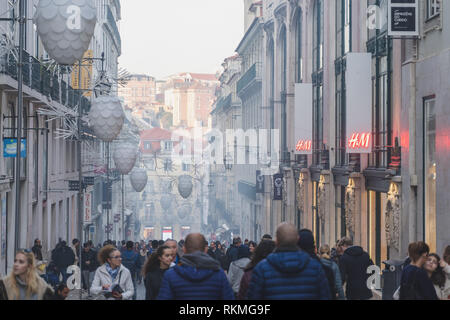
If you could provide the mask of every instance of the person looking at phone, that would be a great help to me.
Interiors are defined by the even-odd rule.
[[[98,255],[98,259],[101,265],[96,271],[94,279],[90,290],[91,294],[96,295],[103,293],[107,299],[116,300],[131,300],[134,293],[134,287],[130,271],[122,265],[122,260],[121,253],[118,249],[111,245],[108,245],[101,249]]]

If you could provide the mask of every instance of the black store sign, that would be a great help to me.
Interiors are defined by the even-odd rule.
[[[419,36],[418,23],[419,15],[418,0],[389,0],[389,36]]]
[[[274,199],[272,200],[276,201],[283,200],[283,175],[281,174],[277,174],[273,176],[274,182]]]

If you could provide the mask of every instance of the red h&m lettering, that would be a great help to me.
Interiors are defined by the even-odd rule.
[[[349,143],[348,145],[349,149],[367,149],[370,147],[371,133],[361,133],[363,134],[357,133],[353,133],[352,137],[349,139]]]
[[[296,150],[297,151],[309,151],[311,150],[312,142],[313,141],[309,141],[301,140],[297,143]]]

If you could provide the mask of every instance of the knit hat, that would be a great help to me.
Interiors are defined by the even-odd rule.
[[[240,246],[238,249],[238,259],[247,258],[249,258],[251,255],[249,248],[246,246]]]

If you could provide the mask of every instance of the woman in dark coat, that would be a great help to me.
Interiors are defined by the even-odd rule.
[[[171,248],[167,246],[163,245],[163,246],[158,247],[157,251],[152,254],[146,262],[144,266],[142,274],[145,279],[144,281],[146,290],[146,300],[156,300],[157,296],[158,296],[164,274],[169,268],[171,264],[173,258],[172,253],[173,253]]]
[[[253,270],[257,264],[266,258],[269,254],[273,252],[276,246],[274,241],[270,240],[263,240],[256,248],[251,259],[251,261],[245,269],[244,274],[241,280],[238,296],[238,300],[247,300],[247,293],[248,289],[251,279]]]

